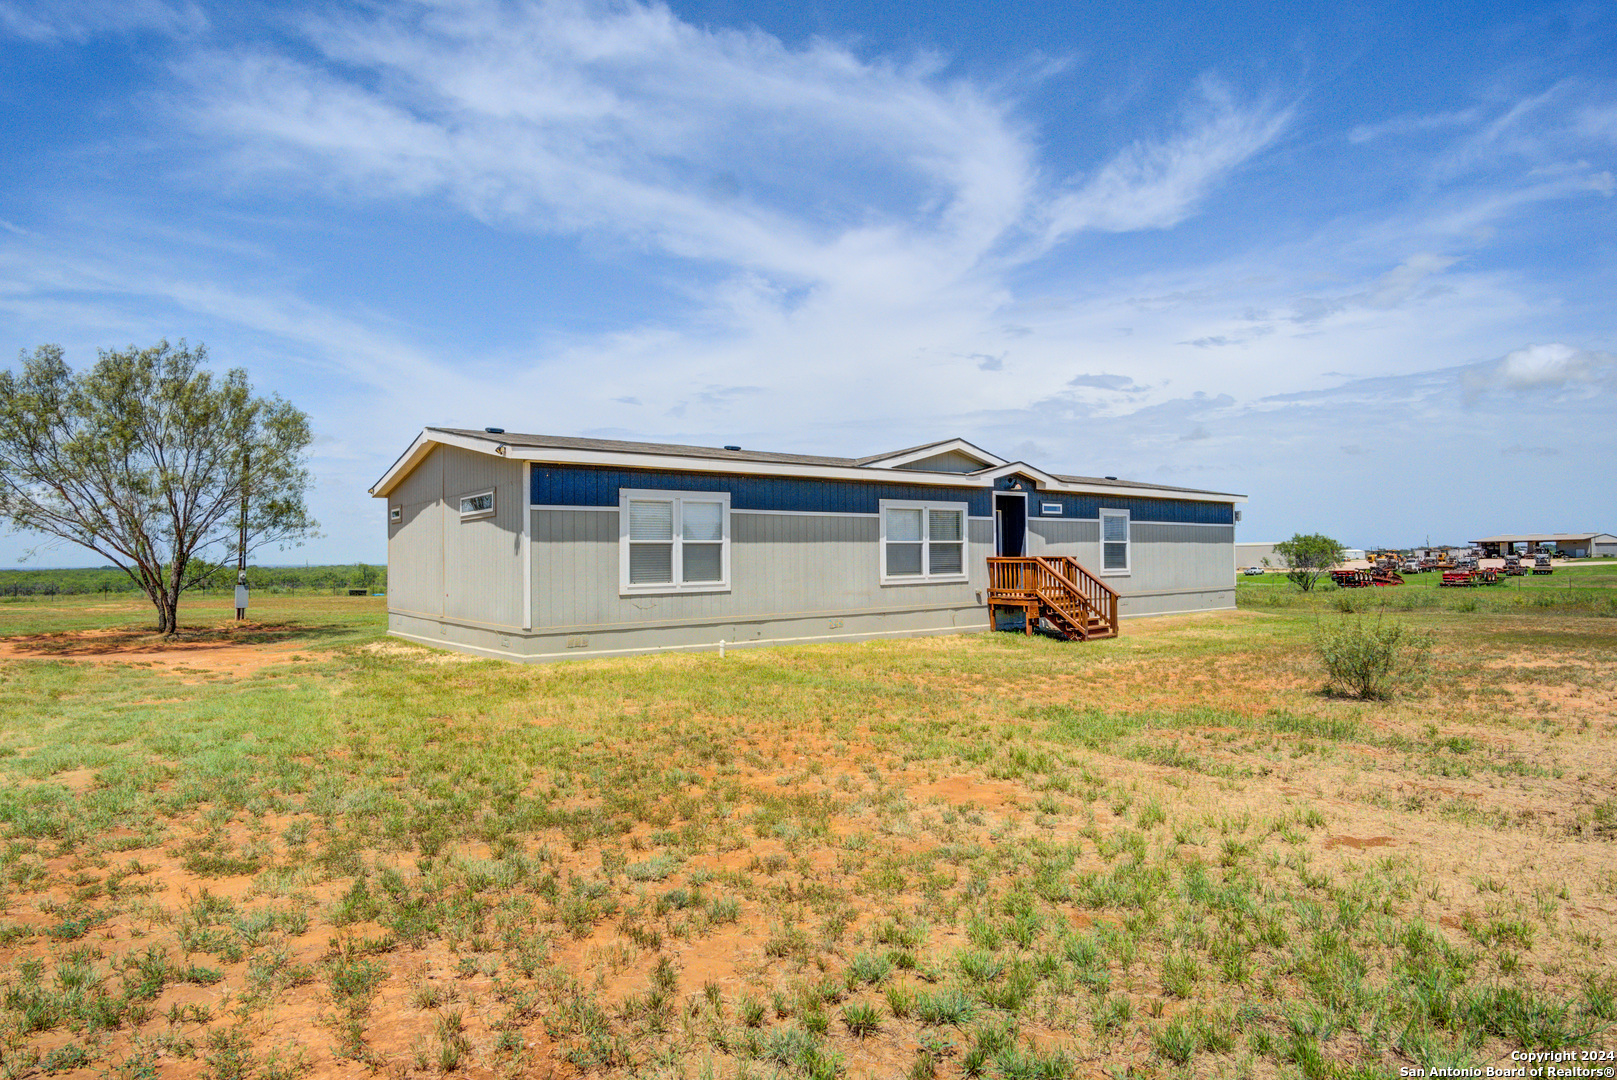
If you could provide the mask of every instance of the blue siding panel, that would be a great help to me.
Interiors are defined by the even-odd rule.
[[[993,509],[990,489],[899,483],[874,479],[868,482],[754,477],[730,474],[689,473],[541,464],[531,465],[531,502],[536,505],[618,506],[620,488],[699,491],[729,491],[733,509],[878,514],[881,499],[966,501],[971,517],[989,517]],[[1032,517],[1042,516],[1039,502],[1060,502],[1064,519],[1097,519],[1101,508],[1130,510],[1133,521],[1233,525],[1233,504],[1138,496],[1092,496],[1030,491]]]
[[[534,464],[531,468],[530,500],[534,505],[618,506],[620,487],[654,490],[729,491],[733,509],[877,514],[881,499],[967,501],[971,516],[984,517],[991,515],[990,492],[986,489],[876,482],[797,480],[708,473],[682,473]]]
[[[1040,492],[1031,510],[1038,508],[1033,517],[1045,516],[1072,519],[1098,519],[1101,508],[1130,511],[1131,521],[1143,522],[1234,525],[1234,503],[1229,503],[1132,496],[1096,496]],[[1058,502],[1063,506],[1061,515],[1044,515],[1037,503]]]

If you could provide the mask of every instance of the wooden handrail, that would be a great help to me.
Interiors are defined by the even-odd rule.
[[[1097,578],[1070,556],[989,557],[989,598],[991,605],[996,599],[1025,604],[1036,604],[1054,621],[1066,623],[1063,632],[1085,638],[1090,637],[1092,621],[1104,625],[1112,635],[1118,630],[1118,593]]]

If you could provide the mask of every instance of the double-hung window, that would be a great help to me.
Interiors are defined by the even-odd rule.
[[[966,535],[967,503],[955,503],[882,500],[881,505],[882,584],[898,584],[918,582],[963,581],[967,579],[966,560]]]
[[[1101,509],[1100,514],[1102,557],[1101,573],[1106,574],[1128,574],[1130,570],[1130,515],[1128,511]]]
[[[730,529],[729,524],[730,497],[728,492],[679,492],[620,489],[620,592],[627,593],[698,592],[725,591],[729,586]]]

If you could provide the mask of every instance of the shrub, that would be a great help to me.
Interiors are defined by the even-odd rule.
[[[1429,633],[1412,630],[1400,623],[1386,622],[1379,618],[1370,624],[1361,619],[1342,620],[1333,627],[1323,627],[1316,633],[1315,644],[1327,672],[1327,692],[1368,700],[1390,698],[1398,690],[1415,690],[1425,681],[1433,641]]]

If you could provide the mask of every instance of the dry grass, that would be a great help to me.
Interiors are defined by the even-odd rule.
[[[1617,912],[1616,621],[1565,613],[1428,613],[1417,617],[1436,637],[1433,680],[1421,695],[1376,704],[1330,699],[1307,647],[1314,614],[1247,612],[1129,623],[1125,638],[1082,646],[996,635],[521,668],[356,637],[337,649],[298,636],[257,646],[309,655],[187,681],[185,667],[53,659],[1,663],[0,1062],[7,1074],[242,1076],[350,1075],[935,1076],[1387,1075],[1402,1064],[1506,1063],[1512,1050],[1611,1045]],[[323,626],[330,616],[287,609],[277,620]]]

